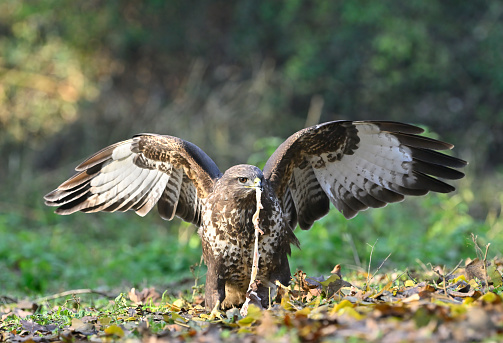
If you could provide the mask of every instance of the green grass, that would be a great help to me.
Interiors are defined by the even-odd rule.
[[[192,277],[190,266],[200,261],[200,244],[195,234],[182,235],[189,226],[179,222],[167,228],[160,221],[153,218],[143,220],[132,213],[111,215],[103,214],[87,216],[83,214],[67,217],[62,217],[52,214],[50,209],[41,208],[36,218],[28,219],[17,213],[1,214],[0,219],[0,277],[3,291],[27,294],[53,292],[71,288],[104,287],[111,288],[150,285],[165,285]],[[194,232],[193,227],[188,230]]]

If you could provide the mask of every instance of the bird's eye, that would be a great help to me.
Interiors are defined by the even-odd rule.
[[[248,178],[244,177],[238,177],[238,181],[243,184],[247,182],[248,180]]]

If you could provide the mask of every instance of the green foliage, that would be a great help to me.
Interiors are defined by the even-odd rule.
[[[488,226],[470,216],[467,211],[467,206],[462,203],[459,195],[451,197],[433,194],[419,199],[407,199],[405,204],[390,204],[386,208],[368,210],[348,221],[334,209],[331,214],[316,222],[310,231],[295,231],[301,242],[301,250],[293,250],[291,267],[301,269],[311,274],[315,274],[317,270],[327,270],[338,264],[351,268],[367,269],[373,244],[372,267],[376,268],[383,262],[387,255],[392,253],[385,265],[389,268],[396,266],[403,268],[407,266],[419,268],[425,263],[454,265],[464,257],[476,257],[474,248],[470,241],[470,233],[475,233],[485,237],[490,230]],[[496,245],[503,243],[498,241]]]
[[[0,271],[0,280],[4,291],[19,293],[39,293],[52,292],[64,289],[106,286],[111,287],[122,287],[125,282],[128,286],[155,285],[165,285],[192,277],[189,266],[200,262],[200,244],[192,228],[187,230],[187,225],[181,223],[179,230],[167,230],[159,221],[143,220],[132,213],[116,217],[110,216],[98,216],[89,220],[83,220],[78,216],[57,219],[55,214],[45,215],[41,211],[40,216],[29,221],[18,213],[0,214]],[[204,275],[205,267],[198,274]]]

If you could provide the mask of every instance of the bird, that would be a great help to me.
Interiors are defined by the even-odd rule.
[[[467,165],[466,161],[446,154],[439,151],[452,149],[454,145],[420,135],[425,131],[414,125],[391,121],[360,121],[338,120],[324,123],[305,128],[293,134],[278,147],[266,162],[263,169],[247,164],[234,165],[222,173],[216,164],[204,151],[194,144],[177,137],[149,133],[136,135],[131,138],[111,145],[97,152],[75,168],[77,173],[44,197],[46,206],[57,206],[55,213],[65,215],[77,212],[122,212],[131,210],[144,217],[156,204],[159,215],[169,221],[176,216],[198,227],[204,260],[208,268],[205,286],[205,305],[207,309],[239,307],[245,302],[250,285],[256,229],[252,221],[260,201],[258,247],[259,260],[255,288],[260,304],[266,309],[279,284],[289,285],[291,275],[288,258],[292,247],[300,244],[294,232],[297,226],[302,230],[309,230],[315,221],[330,213],[330,203],[348,219],[369,208],[378,208],[404,200],[405,196],[421,196],[430,192],[449,193],[456,189],[444,181],[461,179],[465,174],[458,170]]]

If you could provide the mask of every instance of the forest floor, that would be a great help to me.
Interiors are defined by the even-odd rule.
[[[243,317],[238,309],[205,311],[203,304],[202,286],[195,286],[183,296],[167,296],[168,292],[161,294],[153,288],[146,288],[140,291],[133,288],[127,293],[114,294],[90,289],[72,290],[37,299],[18,299],[7,296],[0,297],[0,341],[15,342],[51,342],[55,341],[76,342],[80,341],[101,342],[123,341],[128,342],[207,342],[230,341],[257,342],[364,342],[369,341],[408,342],[450,341],[465,342],[482,341],[489,342],[503,340],[502,260],[484,261],[484,255],[480,249],[482,259],[460,261],[459,265],[452,268],[425,266],[422,271],[382,272],[379,267],[375,272],[351,272],[346,276],[338,264],[328,277],[313,277],[299,271],[293,275],[291,285],[281,289],[282,299],[265,310],[251,304]]]

